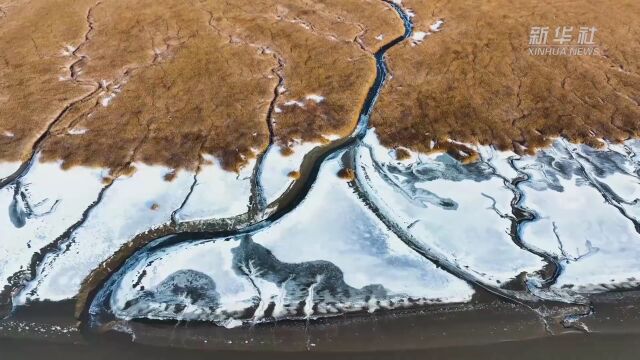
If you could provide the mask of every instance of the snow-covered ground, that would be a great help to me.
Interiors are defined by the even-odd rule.
[[[500,286],[523,272],[532,273],[541,269],[545,264],[541,258],[517,246],[510,235],[512,220],[507,216],[511,211],[511,201],[514,195],[501,178],[495,175],[493,169],[483,162],[465,165],[445,154],[414,154],[407,160],[399,161],[394,158],[391,151],[379,145],[374,130],[370,130],[356,154],[356,171],[359,182],[383,214],[409,234],[418,245],[439,257],[445,259],[470,275],[491,286]]]
[[[187,221],[228,218],[248,212],[251,189],[251,176],[256,163],[254,159],[241,169],[239,173],[225,171],[214,157],[205,154],[204,158],[206,162],[196,176],[197,181],[193,191],[184,205],[176,214],[176,220],[181,221]]]
[[[127,266],[113,286],[113,293],[109,302],[114,314],[125,319],[139,317],[210,320],[225,326],[240,325],[240,321],[253,322],[267,319],[321,317],[353,311],[414,306],[435,302],[463,302],[469,300],[473,292],[465,282],[445,272],[414,252],[391,232],[367,209],[347,183],[336,175],[341,166],[339,155],[323,163],[318,180],[301,205],[274,224],[249,236],[227,240],[204,240],[176,245],[136,256]]]
[[[18,170],[21,165],[21,163],[17,162],[0,162],[0,180],[4,179],[13,174],[14,172]]]
[[[28,300],[46,300],[57,301],[71,298],[76,295],[83,280],[96,268],[136,235],[154,228],[170,221],[172,212],[181,205],[189,190],[193,180],[193,173],[182,171],[171,181],[165,181],[164,176],[172,170],[159,166],[151,166],[138,163],[133,163],[137,170],[129,177],[119,177],[105,193],[101,201],[91,212],[86,220],[58,250],[46,256],[38,271],[38,276],[18,296],[15,303],[21,304]]]
[[[637,201],[640,190],[640,184],[631,164],[607,150],[595,150],[582,145],[577,146],[558,139],[551,148],[538,151],[536,157],[523,157],[515,162],[516,168],[529,176],[529,180],[520,184],[519,188],[524,194],[523,205],[536,214],[536,220],[524,224],[521,230],[523,241],[563,260],[564,269],[555,286],[581,292],[597,292],[612,287],[636,286],[640,284],[640,237],[632,220],[624,215],[625,206],[636,207],[619,202],[624,199],[629,202]],[[617,200],[614,194],[622,194]],[[602,187],[603,183],[611,188]]]
[[[497,289],[522,275],[537,296],[548,257],[554,259],[563,267],[550,292],[554,294],[588,293],[640,286],[640,141],[633,140],[596,149],[559,139],[530,157],[476,145],[481,160],[465,165],[446,154],[401,153],[381,146],[372,128],[353,151],[355,180],[350,182],[337,176],[345,153],[334,154],[323,163],[318,178],[300,205],[285,216],[247,236],[189,242],[134,256],[112,288],[111,306],[119,317],[207,319],[226,326],[279,318],[301,318],[431,303],[468,301],[473,292],[466,282],[434,266],[423,254],[439,259],[449,271]],[[17,305],[33,300],[63,300],[75,297],[84,279],[135,236],[175,220],[180,221],[217,219],[240,215],[248,210],[255,160],[238,173],[223,171],[214,158],[206,157],[200,172],[180,171],[168,182],[172,169],[135,163],[136,171],[106,186],[107,169],[79,167],[63,170],[58,163],[34,163],[24,176],[0,190],[0,207],[7,209],[0,219],[0,289],[7,285],[10,277],[26,273],[35,253],[44,255],[33,280],[13,298]],[[268,203],[274,201],[292,184],[305,155],[320,145],[316,142],[293,145],[294,154],[286,156],[274,145],[265,156],[259,184]],[[144,270],[146,274],[134,288],[131,283]],[[159,306],[165,302],[173,304],[171,308]]]
[[[65,233],[68,228],[81,220],[83,214],[90,205],[96,201],[104,185],[101,180],[105,174],[104,170],[78,167],[63,171],[59,163],[42,163],[36,160],[25,176],[12,184],[0,190],[0,207],[3,211],[0,216],[0,289],[7,285],[8,278],[20,271],[28,269],[33,255]]]
[[[235,271],[232,250],[238,246],[239,241],[221,241],[205,240],[194,243],[186,243],[166,248],[131,259],[122,276],[111,289],[113,292],[109,302],[110,308],[117,317],[124,319],[144,317],[154,319],[207,320],[226,326],[233,326],[239,324],[237,318],[242,318],[245,311],[257,303],[259,295],[249,279]]]

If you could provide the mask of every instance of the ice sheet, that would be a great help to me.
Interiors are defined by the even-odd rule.
[[[67,242],[61,245],[60,250],[47,255],[39,269],[37,278],[26,287],[15,300],[18,305],[30,299],[58,301],[74,297],[77,293],[81,283],[87,275],[113,254],[124,244],[139,234],[170,221],[171,213],[181,205],[190,188],[193,178],[193,172],[180,171],[172,181],[165,181],[164,176],[173,170],[160,166],[151,166],[139,163],[133,163],[137,170],[132,176],[118,178],[112,186],[106,191],[102,200],[89,215],[84,224],[75,231]]]
[[[214,157],[205,155],[206,164],[196,176],[197,181],[192,193],[182,209],[176,213],[176,219],[180,221],[187,221],[226,218],[242,214],[248,211],[251,188],[251,176],[256,162],[253,160],[241,169],[239,173],[225,171]]]
[[[465,165],[445,154],[420,154],[414,162],[397,162],[387,150],[378,143],[374,130],[370,130],[358,151],[356,159],[356,171],[360,182],[384,214],[410,234],[420,246],[439,255],[474,277],[491,286],[500,286],[524,272],[532,273],[541,269],[545,264],[541,258],[519,247],[510,236],[512,221],[508,216],[514,194],[505,184],[503,179],[495,175],[494,169],[483,162]]]
[[[529,181],[521,183],[519,187],[524,193],[523,205],[536,213],[536,220],[526,223],[521,230],[524,241],[562,259],[564,269],[555,287],[581,292],[593,292],[604,291],[609,288],[638,286],[640,278],[640,237],[631,220],[623,216],[616,203],[598,189],[598,181],[603,181],[621,189],[637,187],[636,178],[617,173],[612,181],[604,169],[616,169],[610,166],[615,159],[612,155],[581,146],[581,150],[563,140],[557,140],[552,148],[539,151],[535,157],[525,157],[515,162],[516,167],[529,176]],[[580,153],[588,154],[589,158],[580,158]],[[585,167],[587,160],[594,164]],[[622,177],[626,177],[622,183],[617,183]],[[598,174],[592,171],[604,170]]]
[[[274,224],[253,234],[228,240],[201,240],[148,250],[136,255],[110,283],[112,294],[108,301],[115,316],[125,319],[140,317],[207,320],[226,326],[288,318],[292,319],[329,316],[347,312],[423,305],[429,303],[469,301],[473,291],[465,282],[447,273],[412,251],[380,222],[361,202],[346,181],[335,176],[341,165],[339,156],[323,163],[318,181],[300,206]],[[92,313],[98,312],[100,305],[93,304]],[[107,294],[106,288],[100,294]]]
[[[0,208],[4,210],[0,217],[0,289],[6,285],[7,278],[22,270],[27,270],[34,254],[53,242],[71,226],[82,218],[82,214],[98,197],[100,192],[104,186],[102,182],[103,170],[83,167],[75,167],[68,170],[62,170],[59,163],[43,163],[36,159],[26,175],[14,183],[0,190]]]

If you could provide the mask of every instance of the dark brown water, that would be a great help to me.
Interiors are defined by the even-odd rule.
[[[173,359],[189,360],[212,359],[276,359],[280,360],[321,359],[471,359],[605,359],[638,359],[640,355],[640,339],[638,335],[613,334],[568,334],[566,335],[519,341],[500,342],[495,344],[457,347],[451,346],[420,350],[361,352],[248,352],[193,350],[160,347],[121,342],[101,342],[89,344],[75,344],[35,341],[0,339],[0,358],[4,360],[15,359],[63,359],[72,360],[127,359],[152,360]]]
[[[132,322],[123,324],[128,330],[77,328],[78,323],[69,316],[72,311],[70,304],[54,304],[18,311],[12,318],[0,322],[0,359],[264,359],[538,359],[639,359],[640,353],[640,292],[619,292],[593,297],[593,313],[578,320],[580,326],[566,328],[561,322],[565,310],[577,310],[561,306],[542,306],[536,309],[495,299],[491,302],[481,298],[470,304],[436,307],[419,311],[401,311],[340,317],[309,322],[279,322],[275,324],[227,329],[204,323]]]

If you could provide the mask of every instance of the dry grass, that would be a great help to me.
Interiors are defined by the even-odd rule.
[[[285,91],[279,95],[275,104],[281,108],[288,100],[303,100],[307,95],[318,94],[327,97],[321,104],[275,114],[273,122],[277,142],[286,146],[293,139],[317,140],[324,134],[346,134],[354,127],[361,104],[375,75],[375,64],[369,51],[374,51],[386,42],[375,38],[382,32],[388,40],[402,33],[401,23],[387,5],[378,0],[358,1],[259,1],[230,3],[194,0],[130,1],[119,0],[91,1],[38,0],[31,2],[16,2],[0,21],[0,108],[0,161],[24,160],[29,157],[36,139],[45,133],[46,138],[41,147],[45,160],[64,160],[64,166],[86,165],[112,168],[112,177],[132,171],[132,162],[163,165],[177,169],[195,169],[201,162],[201,153],[214,154],[227,170],[236,170],[265,148],[269,140],[267,116],[280,75],[284,78]],[[68,44],[71,53],[62,53]]]
[[[400,148],[396,148],[394,152],[395,156],[396,159],[400,161],[408,159],[412,156],[411,155],[409,151],[407,149],[399,147]]]
[[[458,145],[450,140],[468,143],[492,144],[499,148],[531,153],[539,147],[548,145],[550,138],[563,135],[572,141],[598,146],[602,138],[617,142],[640,134],[640,15],[640,2],[627,0],[548,1],[523,1],[491,0],[471,3],[460,1],[407,0],[402,3],[415,11],[416,31],[428,31],[430,25],[438,19],[445,19],[443,30],[428,37],[413,48],[408,42],[391,50],[388,57],[394,75],[384,89],[372,121],[383,144],[390,147],[403,146],[426,152],[443,150],[459,154]],[[556,26],[574,26],[574,42],[580,26],[595,26],[598,30],[595,39],[606,56],[530,56],[527,51],[531,26],[550,26],[549,43],[553,43]]]

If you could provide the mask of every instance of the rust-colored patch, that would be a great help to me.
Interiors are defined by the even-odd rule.
[[[287,146],[280,148],[280,153],[284,156],[289,156],[293,155],[294,151],[291,147]]]
[[[167,172],[163,177],[165,181],[170,182],[174,180],[177,176],[177,172],[174,168],[174,170]]]
[[[337,176],[348,181],[350,181],[354,180],[355,176],[355,172],[352,169],[348,168],[342,168],[337,172]]]
[[[298,171],[292,171],[288,173],[288,177],[292,178],[293,179],[298,179],[300,176],[300,172]]]
[[[394,152],[396,160],[402,161],[403,160],[409,159],[411,156],[410,152],[406,149],[401,147],[397,147]]]

